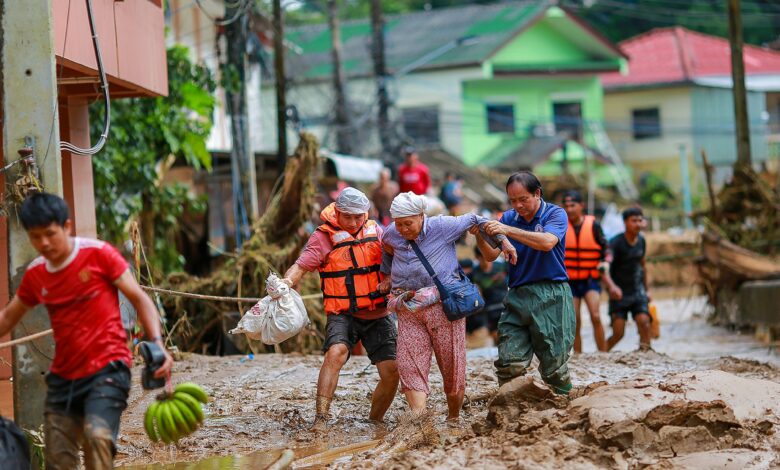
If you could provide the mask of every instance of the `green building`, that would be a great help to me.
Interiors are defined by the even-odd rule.
[[[535,1],[466,6],[387,16],[385,36],[393,115],[402,137],[422,148],[440,148],[471,166],[483,165],[504,170],[532,169],[544,175],[568,170],[577,174],[593,163],[601,183],[624,185],[627,192],[634,188],[603,128],[603,92],[598,74],[625,69],[626,58],[619,49],[569,10],[552,2]],[[294,83],[287,100],[298,108],[304,125],[329,142],[335,133],[328,129],[334,101],[328,86],[331,80],[330,33],[326,25],[313,25],[289,30],[287,38],[298,50],[288,55],[288,75]],[[362,154],[377,153],[376,127],[371,125],[376,114],[370,25],[367,19],[342,24],[343,62],[348,81],[347,92],[355,123],[354,135]],[[264,91],[264,125],[273,129],[273,93],[269,83]]]

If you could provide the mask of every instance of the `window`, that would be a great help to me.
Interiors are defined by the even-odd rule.
[[[635,109],[632,113],[632,124],[633,136],[635,140],[638,140],[661,137],[660,113],[658,108],[648,108],[646,109]]]
[[[488,133],[514,133],[515,131],[514,105],[500,104],[486,104],[487,125]]]
[[[432,107],[423,107],[407,108],[402,110],[402,114],[404,129],[406,136],[416,144],[438,144],[440,140],[439,133],[439,117],[438,108],[434,106]]]
[[[579,142],[581,141],[582,129],[582,106],[580,102],[558,102],[553,104],[553,117],[556,133],[565,133],[568,139]]]

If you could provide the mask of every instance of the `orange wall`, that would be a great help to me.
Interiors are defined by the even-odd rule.
[[[93,0],[93,10],[104,66],[111,82],[133,89],[140,95],[167,95],[167,74],[163,11],[158,0]],[[85,0],[54,0],[53,5],[56,55],[69,67],[88,75],[95,76],[97,67],[91,37]]]

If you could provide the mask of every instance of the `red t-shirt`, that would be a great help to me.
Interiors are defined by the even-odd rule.
[[[429,171],[426,165],[418,162],[415,166],[411,167],[406,164],[402,164],[399,168],[398,173],[399,185],[401,193],[411,191],[419,195],[425,195],[430,185],[430,180]]]
[[[36,258],[27,268],[16,295],[27,306],[44,305],[49,313],[55,341],[55,355],[50,371],[70,381],[94,374],[112,361],[121,360],[131,366],[132,357],[127,345],[119,307],[118,290],[114,283],[128,268],[127,263],[114,247],[105,242],[93,239],[75,238],[73,252],[61,266],[54,268],[42,257]]]

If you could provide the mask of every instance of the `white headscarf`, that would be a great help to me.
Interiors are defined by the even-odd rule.
[[[396,196],[392,202],[390,209],[391,218],[400,218],[424,214],[426,210],[427,206],[426,198],[411,192],[402,193]]]
[[[340,193],[335,202],[335,208],[340,212],[350,214],[363,214],[368,212],[370,208],[370,202],[366,195],[362,192],[352,187],[346,187]]]

